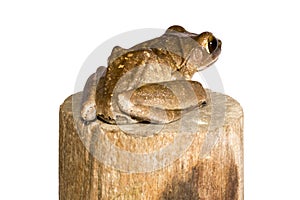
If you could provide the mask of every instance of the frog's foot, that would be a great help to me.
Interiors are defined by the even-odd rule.
[[[128,115],[132,118],[141,121],[155,123],[169,123],[177,120],[181,118],[183,114],[188,112],[197,107],[205,105],[206,101],[206,93],[204,89],[200,83],[194,81],[178,80],[169,82],[153,83],[144,85],[136,89],[124,92],[118,95],[118,105],[121,111]]]
[[[81,117],[84,121],[92,121],[96,119],[96,101],[95,103],[96,89],[97,85],[100,78],[105,72],[106,68],[102,66],[97,69],[96,73],[93,73],[88,79],[84,88],[82,98],[81,105],[81,109],[80,113]]]

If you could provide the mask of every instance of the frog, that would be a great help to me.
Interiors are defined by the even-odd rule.
[[[199,34],[193,33],[186,30],[181,26],[176,25],[169,27],[161,36],[138,44],[132,47],[127,49],[117,46],[113,48],[107,62],[108,67],[99,67],[97,71],[88,80],[84,89],[84,94],[83,105],[81,111],[81,116],[85,121],[100,120],[109,124],[124,124],[145,123],[164,124],[171,123],[180,119],[185,114],[196,108],[200,108],[206,105],[207,101],[207,94],[201,83],[191,80],[194,74],[207,68],[216,62],[221,52],[222,41],[209,32],[203,32]]]

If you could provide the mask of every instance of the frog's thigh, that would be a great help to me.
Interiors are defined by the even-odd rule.
[[[179,80],[175,81],[147,84],[136,89],[124,92],[118,95],[118,103],[120,110],[124,112],[134,118],[136,118],[142,121],[147,121],[163,123],[167,123],[179,119],[182,114],[188,111],[197,106],[202,105],[206,102],[206,95],[205,91],[200,83],[193,81]]]

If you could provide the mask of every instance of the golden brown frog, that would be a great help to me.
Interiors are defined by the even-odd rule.
[[[190,81],[194,73],[204,69],[216,61],[221,51],[221,41],[214,37],[212,33],[204,32],[200,34],[190,33],[180,26],[171,26],[162,36],[139,44],[129,49],[124,49],[120,47],[115,47],[108,59],[108,66],[105,72],[103,66],[91,79],[91,83],[87,83],[84,93],[85,99],[81,114],[83,118],[88,121],[94,119],[96,114],[98,119],[113,124],[122,124],[142,122],[161,123],[168,123],[177,120],[185,113],[198,106],[203,106],[206,102],[206,95],[205,91],[200,83],[194,81]]]

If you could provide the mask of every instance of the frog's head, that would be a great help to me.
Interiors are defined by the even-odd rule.
[[[200,65],[198,70],[202,70],[214,63],[218,58],[221,52],[221,47],[222,43],[221,40],[217,39],[212,33],[208,32],[204,32],[199,35],[195,36],[194,38],[200,46],[202,50],[201,52],[202,54],[201,58],[199,58],[198,63],[200,60]]]
[[[194,70],[198,71],[203,70],[212,64],[217,60],[219,55],[220,55],[222,42],[213,35],[212,33],[208,32],[204,32],[200,34],[197,34],[186,31],[183,27],[176,25],[168,28],[166,32],[168,34],[175,35],[179,37],[184,41],[185,45],[182,46],[183,51],[189,52],[187,57],[185,57],[185,58],[187,62],[185,63],[189,63],[194,67],[198,68]]]

